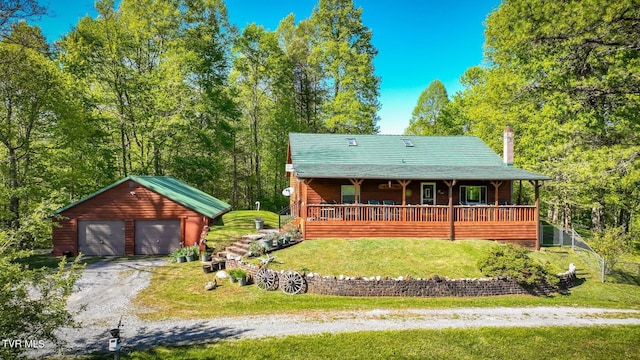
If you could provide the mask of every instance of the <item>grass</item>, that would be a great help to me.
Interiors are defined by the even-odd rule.
[[[207,238],[207,245],[215,249],[215,251],[221,251],[239,239],[244,235],[257,233],[254,220],[257,216],[263,218],[265,228],[278,228],[278,215],[274,213],[266,211],[244,210],[246,211],[233,211],[223,215],[221,223],[215,225],[210,228]]]
[[[360,239],[356,240],[328,239],[307,241],[277,252],[277,259],[270,267],[279,270],[303,270],[333,276],[387,276],[394,277],[410,275],[415,278],[428,278],[436,274],[453,278],[474,278],[483,277],[477,266],[478,260],[497,244],[487,241],[453,241],[425,239],[386,239]],[[552,259],[556,265],[557,272],[566,271],[570,262],[580,260],[572,257],[564,258],[559,256]],[[455,261],[451,261],[454,253]]]
[[[136,351],[123,358],[139,360],[166,359],[345,359],[531,359],[640,359],[637,341],[640,337],[640,326],[608,326],[604,327],[551,327],[529,328],[489,328],[389,331],[310,335],[259,339],[235,340],[221,340],[213,344],[178,347],[158,347],[144,351]],[[112,354],[90,356],[91,359],[110,359]]]
[[[48,268],[52,269],[57,268],[62,256],[55,256],[51,255],[51,249],[40,249],[38,250],[34,250],[32,255],[24,258],[17,259],[16,262],[21,264],[28,265],[29,268],[33,269]],[[89,257],[83,256],[80,260],[81,263],[88,264],[96,263],[100,261],[104,260],[104,257],[99,257],[95,256]],[[67,259],[67,263],[71,263],[75,261],[76,257],[71,257]]]
[[[372,298],[362,297],[347,297],[306,294],[291,296],[278,291],[268,292],[260,290],[255,286],[240,287],[225,280],[219,280],[220,287],[212,291],[204,291],[204,284],[214,278],[214,274],[204,274],[199,262],[172,264],[151,270],[153,274],[150,286],[142,290],[134,300],[134,304],[139,316],[144,319],[153,320],[172,318],[192,319],[230,316],[320,312],[326,311],[388,309],[462,307],[571,306],[582,306],[614,308],[640,309],[640,287],[631,285],[602,283],[589,277],[583,284],[572,289],[569,294],[557,294],[551,297],[515,296],[482,297],[472,298],[427,298],[393,297]],[[553,256],[569,262],[575,254],[549,253]],[[575,263],[580,268],[580,262]]]

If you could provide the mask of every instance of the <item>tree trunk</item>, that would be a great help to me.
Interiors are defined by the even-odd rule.
[[[623,208],[622,207],[619,211],[618,218],[618,226],[622,226],[625,232],[625,233],[629,233],[630,219],[631,217],[630,212]]]
[[[17,156],[14,148],[9,148],[9,186],[11,193],[9,201],[9,210],[12,215],[7,224],[9,228],[13,230],[17,230],[20,226],[20,219],[19,206],[20,200],[17,195],[17,191],[20,184],[18,171]]]
[[[572,209],[570,204],[565,202],[563,206],[563,226],[566,231],[569,231],[572,227]]]
[[[603,212],[603,208],[602,204],[598,203],[592,207],[591,212],[591,221],[592,223],[591,230],[596,231],[601,231],[604,229],[604,225],[603,220],[604,216]]]

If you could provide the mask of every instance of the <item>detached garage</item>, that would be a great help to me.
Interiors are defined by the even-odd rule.
[[[139,255],[168,254],[182,245],[188,246],[198,244],[204,227],[212,220],[229,211],[230,205],[171,177],[155,176],[129,176],[55,212],[53,233],[54,255],[61,255],[67,251],[75,255],[81,252],[86,255]]]

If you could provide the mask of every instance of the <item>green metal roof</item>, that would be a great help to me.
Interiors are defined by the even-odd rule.
[[[229,211],[231,206],[225,202],[218,199],[184,183],[172,177],[164,176],[128,176],[75,202],[55,211],[55,214],[59,214],[64,211],[100,194],[125,182],[131,180],[155,192],[184,206],[210,218],[214,218],[223,214]]]
[[[467,136],[358,135],[338,134],[313,134],[289,133],[292,164],[295,172],[299,178],[353,178],[376,179],[439,179],[474,180],[549,180],[549,177],[504,164],[501,158],[477,137]],[[349,139],[355,139],[356,145],[349,145]],[[409,139],[411,147],[405,144],[404,139]]]

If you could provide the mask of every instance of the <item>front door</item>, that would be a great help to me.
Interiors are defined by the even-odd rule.
[[[428,183],[425,182],[421,183],[421,204],[424,205],[436,205],[436,184],[434,183]]]

